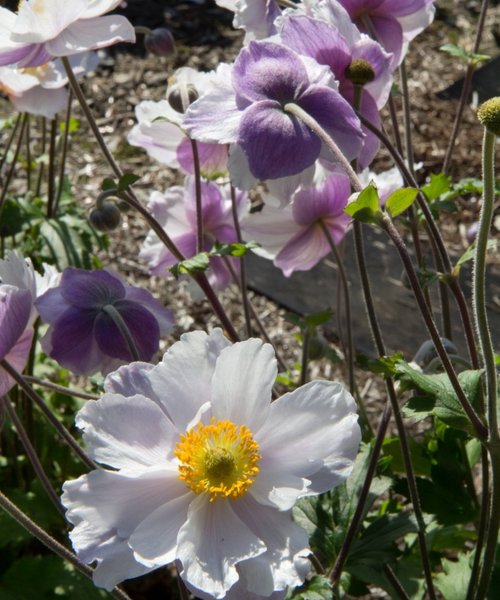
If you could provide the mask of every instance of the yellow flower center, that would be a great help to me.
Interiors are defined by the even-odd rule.
[[[175,450],[175,454],[179,461],[179,479],[185,482],[187,486],[197,494],[206,492],[210,493],[210,502],[214,501],[218,497],[235,499],[243,495],[252,484],[259,471],[258,464],[261,457],[258,453],[259,447],[253,438],[251,431],[244,425],[238,426],[229,421],[217,421],[213,419],[210,425],[201,424],[181,436]]]

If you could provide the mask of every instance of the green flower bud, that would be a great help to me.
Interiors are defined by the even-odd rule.
[[[345,68],[345,77],[356,85],[364,85],[372,81],[376,75],[374,69],[370,63],[363,59],[355,59]]]
[[[497,136],[500,136],[500,97],[498,96],[489,99],[480,105],[477,111],[477,117],[481,124],[491,133]]]

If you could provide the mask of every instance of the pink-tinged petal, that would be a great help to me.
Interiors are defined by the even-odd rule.
[[[240,127],[238,141],[247,157],[251,173],[257,178],[262,180],[279,178],[295,174],[307,168],[318,158],[321,147],[321,143],[318,137],[298,119],[284,112],[279,102],[272,100],[264,100],[254,104],[245,110]]]
[[[387,101],[391,90],[393,79],[393,70],[392,63],[393,57],[383,49],[381,45],[367,36],[363,34],[362,38],[353,49],[353,59],[363,59],[370,63],[375,72],[375,79],[364,86],[364,90],[368,92],[376,102],[377,108],[381,109]]]
[[[210,284],[216,289],[219,290],[226,288],[230,283],[235,282],[224,260],[219,257],[210,257],[210,268],[207,273]],[[239,262],[237,259],[229,258],[232,262],[234,270],[237,276],[239,272]]]
[[[33,338],[34,331],[32,327],[25,330],[14,345],[2,359],[6,360],[18,373],[22,373],[27,363]],[[4,395],[15,385],[15,381],[2,369],[0,367],[0,396]]]
[[[190,332],[182,335],[180,341],[171,346],[163,358],[162,362],[149,372],[148,376],[156,397],[160,399],[161,406],[168,415],[179,433],[185,433],[194,418],[204,404],[211,401],[211,386],[217,360],[224,348],[231,345],[220,329],[216,329],[209,335],[201,331]]]
[[[262,596],[270,596],[274,590],[283,590],[288,587],[293,588],[303,583],[304,575],[297,567],[296,561],[298,555],[309,555],[307,532],[293,522],[291,512],[287,511],[283,512],[271,507],[258,504],[252,496],[247,494],[234,504],[234,510],[241,519],[266,545],[267,551],[257,557],[239,564],[239,570],[246,579],[248,590]]]
[[[54,39],[46,43],[46,49],[54,56],[67,56],[90,50],[94,50],[112,45],[119,42],[135,42],[135,31],[133,27],[127,19],[119,15],[113,15],[78,21],[69,26]]]
[[[10,285],[0,285],[0,359],[3,359],[6,355],[13,347],[28,326],[32,307],[33,300],[31,294],[28,290],[20,290]]]
[[[425,7],[426,4],[430,4],[431,0],[384,0],[378,8],[376,13],[390,15],[396,17],[401,17],[411,15]]]
[[[293,216],[297,223],[304,226],[308,226],[313,224],[319,219],[343,215],[345,206],[351,193],[351,187],[348,177],[341,173],[331,173],[323,183],[317,186],[301,190],[295,195],[293,205]]]
[[[182,526],[186,523],[189,505],[196,496],[179,479],[174,485],[177,496],[170,495],[171,499],[151,513],[135,530],[129,539],[129,545],[133,549],[136,560],[149,567],[158,567],[173,561],[177,558],[177,537]]]
[[[19,67],[34,67],[39,66],[47,62],[51,57],[46,51],[42,45],[36,44],[20,45],[7,42],[4,41],[0,47],[0,66],[11,65],[15,65]]]
[[[325,467],[329,470],[329,486],[333,487],[346,479],[350,472],[357,453],[360,440],[360,430],[357,420],[355,400],[340,384],[324,381],[316,381],[307,384],[291,393],[285,395],[272,403],[268,419],[262,429],[258,431],[255,437],[260,446],[262,457],[259,467],[269,478],[274,471],[277,483],[284,472],[310,480]],[[322,472],[322,481],[326,479]]]
[[[411,14],[397,18],[403,30],[403,40],[407,43],[413,39],[433,22],[435,11],[435,5],[431,2],[427,2],[427,6],[422,7],[421,9]]]
[[[83,438],[92,458],[102,464],[118,469],[139,470],[143,467],[149,467],[163,464],[167,459],[173,459],[172,451],[178,439],[178,435],[162,410],[152,400],[138,395],[126,397],[113,394],[106,394],[97,402],[88,402],[79,412],[76,419],[76,426],[84,431]]]
[[[227,145],[221,144],[209,144],[202,142],[198,142],[197,145],[201,171],[208,176],[212,176],[215,174],[224,173],[227,169],[228,152]],[[194,174],[194,164],[192,146],[190,140],[185,136],[178,146],[176,152],[176,159],[181,168],[190,175]]]
[[[392,65],[395,68],[400,62],[402,53],[403,37],[403,32],[400,24],[393,16],[384,16],[374,15],[370,17],[374,32],[375,32],[377,41],[384,47],[386,51],[393,54]],[[368,30],[366,33],[371,34]]]
[[[348,160],[355,158],[360,151],[363,139],[359,120],[348,102],[337,92],[331,89],[320,86],[312,86],[301,98],[299,103],[300,107],[312,116],[332,137]]]
[[[103,387],[105,392],[119,394],[126,397],[130,397],[138,394],[151,399],[152,390],[148,376],[149,371],[154,368],[154,364],[141,362],[135,362],[123,366],[111,373],[105,378]]]
[[[178,168],[179,165],[177,157],[178,146],[187,138],[177,125],[169,122],[160,120],[152,122],[141,122],[132,128],[127,139],[128,143],[134,146],[142,147],[150,156],[159,162],[167,165],[173,168]],[[157,104],[152,102],[147,102],[147,104]]]
[[[210,231],[213,226],[221,222],[223,217],[224,205],[224,201],[220,187],[216,183],[201,181],[201,190],[202,213],[205,230]],[[186,215],[192,230],[196,230],[196,182],[194,177],[188,176],[185,183],[186,195]]]
[[[57,36],[80,17],[87,4],[86,0],[53,0],[32,0],[20,3],[16,20],[12,32],[11,39],[18,42],[31,43],[39,43],[51,40]]]
[[[338,79],[343,78],[345,69],[351,63],[351,52],[340,32],[329,24],[303,15],[298,15],[284,19],[280,35],[284,43],[300,54],[312,57],[320,64],[329,66]]]
[[[187,521],[179,531],[177,557],[182,563],[181,577],[199,589],[210,593],[216,599],[223,598],[227,592],[238,579],[236,563],[257,556],[266,550],[265,545],[234,512],[233,502],[225,499],[219,499],[211,503],[207,495],[199,495],[194,499],[189,508]]]
[[[266,205],[260,212],[250,214],[243,221],[241,225],[244,236],[244,239],[256,241],[261,246],[252,250],[255,253],[266,258],[274,259],[287,242],[292,238],[302,229],[295,221],[292,216],[291,210],[291,206],[286,206],[282,209]]]
[[[45,89],[38,85],[37,87],[25,92],[20,97],[11,97],[11,100],[16,110],[34,115],[42,116],[48,119],[53,119],[57,113],[66,109],[68,98],[68,92],[65,88],[57,89]]]
[[[254,432],[258,430],[266,420],[270,406],[272,389],[277,375],[277,364],[274,351],[270,344],[263,344],[261,340],[254,338],[241,342],[236,343],[222,351],[217,359],[212,385],[212,410],[215,417],[220,420],[229,420],[237,424],[246,425]]]
[[[275,258],[275,265],[283,270],[284,275],[288,277],[296,270],[307,270],[313,267],[324,257],[330,252],[330,248],[319,222],[303,230],[288,242]]]

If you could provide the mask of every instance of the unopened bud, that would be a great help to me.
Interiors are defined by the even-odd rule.
[[[193,84],[175,83],[167,94],[167,99],[171,107],[179,113],[185,113],[190,104],[191,104],[198,99],[199,95]]]
[[[95,229],[101,232],[108,232],[116,229],[121,224],[121,213],[117,206],[111,202],[101,202],[100,205],[92,210],[89,216],[89,221]]]
[[[500,97],[498,96],[489,99],[480,105],[477,111],[477,117],[481,124],[491,133],[497,136],[500,136]]]
[[[356,85],[364,85],[372,81],[376,76],[373,66],[369,62],[363,59],[355,59],[345,68],[345,77]]]
[[[175,41],[170,30],[164,27],[160,27],[153,30],[146,34],[144,38],[144,47],[150,52],[158,56],[169,56],[176,53]]]

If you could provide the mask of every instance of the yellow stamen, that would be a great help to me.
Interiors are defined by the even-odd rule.
[[[245,426],[238,426],[229,421],[217,421],[213,419],[210,425],[200,424],[182,436],[176,446],[175,454],[179,461],[179,479],[185,482],[187,486],[197,494],[208,492],[211,502],[219,497],[235,499],[243,495],[252,484],[259,471],[258,464],[261,457],[258,453],[259,447],[253,438],[250,430]]]

